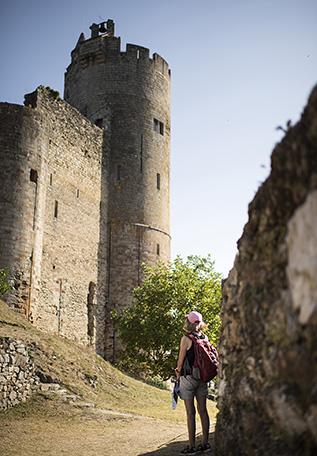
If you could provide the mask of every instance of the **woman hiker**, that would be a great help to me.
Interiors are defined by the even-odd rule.
[[[181,337],[178,361],[175,371],[177,380],[180,380],[180,390],[179,394],[180,398],[184,400],[186,410],[189,441],[189,445],[181,451],[181,454],[192,454],[209,450],[211,445],[208,443],[209,435],[209,428],[210,422],[206,404],[208,391],[207,384],[208,383],[196,378],[200,376],[196,374],[193,368],[195,357],[194,348],[194,344],[191,338],[192,336],[203,339],[208,337],[201,332],[206,326],[202,319],[202,315],[199,312],[193,311],[186,316],[183,329],[186,334]],[[202,442],[196,449],[195,442],[196,427],[195,418],[196,411],[194,400],[196,396],[197,407],[201,422],[203,438]]]

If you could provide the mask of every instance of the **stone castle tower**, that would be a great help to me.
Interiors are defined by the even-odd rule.
[[[115,36],[113,20],[91,26],[91,36],[88,40],[81,33],[65,75],[65,102],[58,100],[51,91],[41,88],[26,97],[25,107],[4,103],[0,105],[1,124],[0,129],[0,160],[5,165],[0,187],[0,208],[4,217],[0,223],[0,267],[10,267],[14,289],[5,297],[8,303],[21,309],[41,328],[97,345],[96,350],[112,361],[116,355],[117,338],[111,322],[111,311],[119,311],[132,303],[132,289],[142,281],[142,263],[153,264],[159,260],[168,261],[170,254],[169,216],[170,71],[166,62],[158,55],[149,56],[149,50],[143,47],[129,44],[124,52],[120,49],[120,38]]]
[[[141,263],[152,263],[159,259],[165,260],[169,258],[170,250],[169,221],[169,159],[170,129],[170,74],[167,63],[155,53],[150,60],[148,49],[128,43],[126,52],[121,52],[120,39],[114,35],[114,23],[109,19],[106,23],[91,26],[91,38],[87,40],[81,35],[75,48],[72,52],[72,61],[65,74],[65,100],[94,123],[105,128],[105,134],[109,141],[109,151],[106,167],[106,176],[108,196],[107,218],[108,250],[107,266],[108,270],[108,284],[107,297],[109,309],[117,309],[131,303],[131,290],[141,282]],[[108,337],[113,337],[113,331],[107,327]],[[112,342],[108,340],[108,345],[112,347]]]

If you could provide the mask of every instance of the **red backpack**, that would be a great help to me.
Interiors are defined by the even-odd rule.
[[[198,368],[199,372],[199,376],[202,381],[208,382],[214,378],[217,374],[219,362],[218,359],[218,354],[216,348],[212,346],[207,337],[201,338],[193,334],[189,334],[188,337],[192,340],[194,347],[195,361],[194,359],[193,369]]]

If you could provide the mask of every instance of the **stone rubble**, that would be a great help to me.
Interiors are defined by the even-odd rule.
[[[34,392],[39,393],[50,399],[55,399],[84,408],[91,407],[95,407],[94,403],[84,402],[80,396],[68,390],[49,375],[43,372],[36,367],[29,353],[28,347],[20,340],[15,340],[8,337],[0,337],[0,411],[3,411],[26,401]],[[98,380],[94,377],[86,377],[89,378],[91,387],[95,388]]]
[[[0,337],[0,410],[5,410],[26,401],[31,395],[35,391],[39,389],[40,382],[35,372],[35,366],[28,352],[26,345],[20,340],[15,340],[8,337]]]

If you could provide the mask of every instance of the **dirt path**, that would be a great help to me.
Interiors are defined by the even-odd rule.
[[[160,456],[170,456],[177,455],[186,444],[187,432],[185,424],[172,424],[165,421],[115,412],[102,409],[85,409],[72,413],[40,417],[32,415],[20,416],[8,421],[1,420],[0,441],[0,454],[4,456],[33,456],[37,455],[56,456],[111,456],[143,456],[147,455]]]

